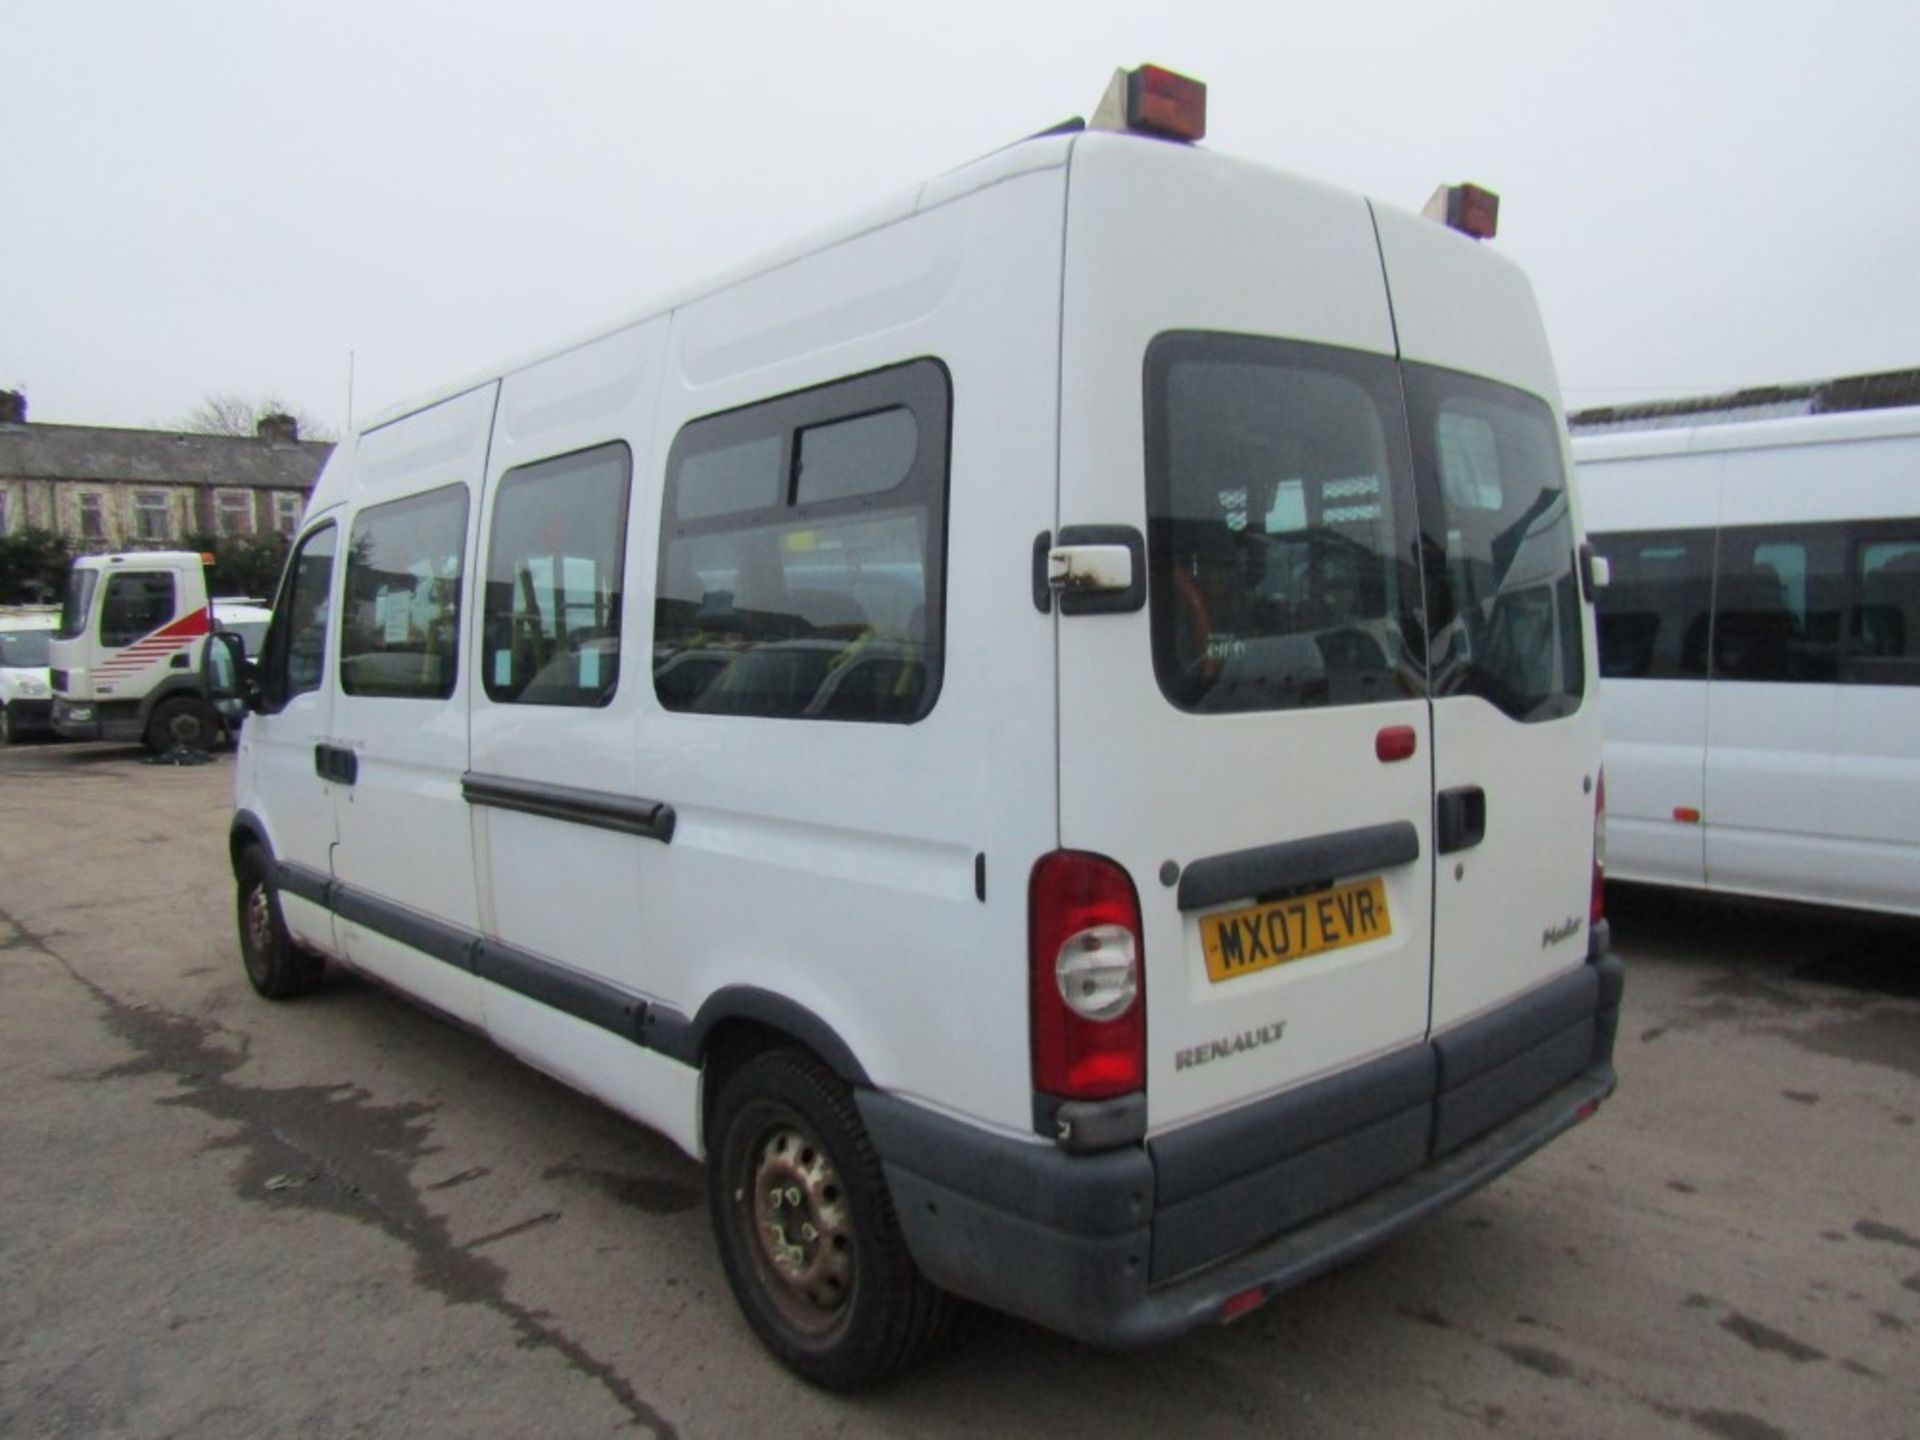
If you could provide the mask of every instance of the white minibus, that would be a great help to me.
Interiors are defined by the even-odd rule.
[[[311,989],[328,957],[421,999],[703,1157],[722,1264],[753,1330],[795,1372],[830,1388],[875,1381],[924,1349],[959,1296],[1100,1344],[1137,1344],[1232,1319],[1497,1176],[1593,1111],[1608,1092],[1622,978],[1597,906],[1601,744],[1592,610],[1554,371],[1530,287],[1490,246],[1486,192],[1445,193],[1438,222],[1200,148],[1202,86],[1154,68],[1122,74],[1097,118],[1009,146],[796,247],[553,354],[491,372],[380,418],[336,447],[312,495],[247,692],[230,841],[246,973],[269,998]]]
[[[1920,915],[1920,409],[1904,408],[1583,435],[1572,442],[1594,547],[1608,560],[1612,582],[1599,593],[1600,643],[1607,736],[1607,873],[1616,879]]]

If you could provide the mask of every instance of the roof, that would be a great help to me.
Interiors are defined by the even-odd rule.
[[[334,446],[326,441],[272,442],[254,437],[234,437],[165,431],[31,422],[0,425],[0,478],[273,488],[308,490]]]
[[[1757,387],[1724,393],[1583,410],[1567,415],[1568,428],[1575,434],[1620,430],[1647,430],[1799,416],[1820,415],[1920,405],[1920,368]]]

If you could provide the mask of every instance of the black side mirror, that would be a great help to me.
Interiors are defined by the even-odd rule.
[[[219,714],[230,722],[237,722],[248,710],[256,708],[257,691],[253,681],[253,666],[246,654],[244,637],[232,632],[214,632],[208,636],[203,648],[200,674],[206,698]]]

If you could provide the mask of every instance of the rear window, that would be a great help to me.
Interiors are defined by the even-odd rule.
[[[1190,712],[1232,712],[1361,704],[1422,694],[1420,655],[1409,651],[1407,636],[1418,637],[1419,586],[1412,565],[1414,524],[1393,363],[1384,357],[1317,346],[1229,335],[1171,334],[1156,339],[1146,358],[1150,601],[1156,675],[1169,700]]]
[[[1433,499],[1422,546],[1428,573],[1430,679],[1434,695],[1477,695],[1522,723],[1550,720],[1576,711],[1584,689],[1582,620],[1567,472],[1554,413],[1542,400],[1505,386],[1429,366],[1407,365],[1404,370],[1412,450],[1424,497]]]

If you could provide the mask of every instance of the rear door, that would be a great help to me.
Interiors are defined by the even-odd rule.
[[[1128,613],[1068,615],[1058,620],[1060,845],[1113,857],[1131,874],[1141,899],[1147,1000],[1149,1128],[1158,1130],[1415,1043],[1426,1035],[1431,944],[1430,732],[1421,658],[1414,508],[1386,290],[1365,202],[1200,152],[1089,135],[1077,145],[1070,192],[1063,350],[1060,526],[1132,526],[1146,537],[1147,605]]]
[[[1407,400],[1408,427],[1420,490],[1433,718],[1432,754],[1436,817],[1432,1029],[1439,1032],[1585,961],[1591,898],[1594,815],[1601,743],[1592,664],[1593,628],[1577,574],[1575,500],[1551,361],[1529,287],[1520,272],[1485,248],[1426,220],[1379,209],[1380,250],[1392,292]]]

